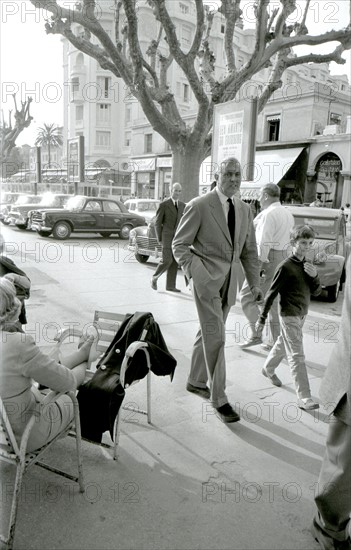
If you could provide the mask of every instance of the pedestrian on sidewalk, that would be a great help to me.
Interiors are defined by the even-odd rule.
[[[350,365],[351,351],[351,257],[349,257],[346,268],[346,277],[345,294],[338,336],[338,340],[333,349],[325,375],[320,386],[320,396],[322,401],[328,408],[332,407],[332,416],[330,420],[326,445],[326,451],[318,481],[315,502],[318,510],[312,524],[312,533],[323,549],[351,550],[351,524],[350,520],[351,510],[351,369]]]
[[[251,208],[234,195],[240,189],[241,179],[241,167],[237,158],[231,157],[221,162],[217,186],[207,194],[195,198],[187,204],[173,241],[173,252],[191,285],[200,323],[200,328],[196,336],[191,361],[191,367],[186,389],[207,399],[211,398],[213,406],[218,412],[223,422],[234,422],[241,419],[229,403],[225,391],[226,384],[225,343],[225,323],[231,307],[235,303],[238,284],[238,274],[241,262],[253,294],[258,299],[263,298],[259,283],[259,266]],[[210,389],[206,386],[209,379]]]
[[[290,232],[294,225],[294,217],[288,209],[282,206],[280,199],[280,187],[275,184],[265,184],[260,191],[259,200],[262,211],[254,218],[255,233],[258,251],[258,256],[261,263],[261,272],[260,285],[264,296],[271,285],[276,268],[288,255],[287,250],[290,240]],[[257,336],[255,326],[260,314],[260,309],[251,291],[246,279],[240,293],[241,306],[244,314],[249,322],[250,335],[240,347],[244,349],[262,343],[262,337]],[[270,350],[279,336],[280,330],[278,311],[278,302],[275,298],[269,313],[269,340],[265,348]]]
[[[312,246],[315,236],[314,230],[307,225],[293,227],[291,234],[292,256],[285,260],[278,268],[274,276],[271,286],[266,295],[262,311],[256,326],[257,334],[261,336],[268,313],[276,296],[280,294],[280,312],[279,317],[281,332],[266,360],[262,372],[275,386],[281,386],[282,384],[275,371],[283,358],[287,357],[293,377],[298,398],[298,405],[301,409],[308,410],[319,408],[319,404],[312,399],[305,361],[302,330],[310,302],[310,296],[320,294],[321,288],[316,267],[305,258]]]
[[[156,212],[155,229],[158,241],[162,246],[162,258],[154,274],[151,279],[151,286],[153,290],[157,290],[157,280],[163,273],[167,272],[166,281],[166,290],[173,292],[182,292],[176,286],[176,280],[178,265],[173,255],[172,248],[172,241],[185,207],[185,203],[179,200],[182,190],[180,183],[174,183],[171,188],[171,197],[161,202]]]

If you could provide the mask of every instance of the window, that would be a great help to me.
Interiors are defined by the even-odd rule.
[[[278,141],[279,139],[280,122],[280,118],[276,116],[269,116],[271,117],[267,117],[268,141]]]
[[[110,97],[111,83],[111,77],[104,77],[101,76],[97,77],[97,83],[99,90],[99,96],[103,98],[108,98]]]
[[[145,134],[145,152],[148,153],[152,152],[152,134]]]
[[[71,87],[72,99],[75,99],[79,93],[80,84],[79,79],[79,77],[73,77],[71,81]]]
[[[97,104],[96,109],[96,118],[97,124],[109,124],[111,119],[111,105],[103,103],[101,104]]]
[[[111,147],[110,146],[110,139],[111,135],[110,132],[97,131],[96,134],[96,146],[103,148]]]
[[[126,105],[125,108],[125,123],[130,123],[132,119],[132,106],[130,105]]]
[[[220,31],[223,35],[225,32],[225,25],[223,24],[221,24],[221,28]]]
[[[341,120],[342,116],[339,114],[334,113],[330,113],[330,115],[329,124],[334,125],[339,125],[341,124]]]
[[[88,201],[86,205],[84,210],[89,211],[100,211],[102,210],[100,202],[94,201]]]
[[[189,12],[189,6],[186,5],[180,2],[179,4],[180,12],[180,13],[184,14],[188,14]]]
[[[125,132],[124,143],[125,147],[130,147],[131,145],[131,132]]]
[[[120,213],[121,211],[117,203],[112,202],[108,201],[105,201],[103,204],[105,213],[106,212],[116,212]]]
[[[182,26],[181,35],[181,39],[182,45],[186,47],[190,47],[191,43],[191,29],[189,26],[183,25]]]
[[[189,102],[190,96],[190,86],[187,84],[183,84],[183,91],[182,98],[184,102]]]
[[[84,106],[82,105],[78,105],[80,106],[76,106],[76,121],[82,121],[83,119]]]

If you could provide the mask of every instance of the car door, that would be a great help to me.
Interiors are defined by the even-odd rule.
[[[124,220],[124,215],[118,203],[113,201],[105,200],[103,201],[104,217],[104,229],[107,231],[111,231],[115,232],[119,230],[122,224],[123,218]]]
[[[104,215],[102,205],[102,201],[95,198],[90,198],[92,199],[87,199],[82,210],[74,214],[74,222],[75,230],[80,231],[98,231],[104,228]]]

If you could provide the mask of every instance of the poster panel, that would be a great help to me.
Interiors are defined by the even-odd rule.
[[[219,165],[225,158],[233,156],[240,161],[242,168],[242,180],[253,180],[255,155],[257,112],[257,98],[251,99],[234,100],[215,106],[214,113],[214,117],[212,147],[212,153],[213,175],[218,169]]]

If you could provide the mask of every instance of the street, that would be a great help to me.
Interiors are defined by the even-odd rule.
[[[238,345],[245,336],[246,325],[239,302],[233,307],[227,322],[227,392],[230,400],[241,415],[241,422],[226,426],[216,416],[209,403],[185,391],[191,353],[198,322],[193,300],[179,271],[177,285],[183,292],[178,295],[166,292],[161,278],[157,293],[150,288],[150,279],[155,267],[154,263],[139,264],[127,250],[127,241],[87,235],[61,242],[2,226],[8,254],[32,279],[32,292],[27,304],[28,324],[26,329],[46,351],[52,349],[57,329],[73,325],[83,329],[91,324],[95,309],[123,313],[150,310],[159,324],[168,347],[178,363],[173,381],[166,377],[152,376],[152,425],[137,419],[124,411],[118,463],[113,462],[111,450],[84,442],[83,447],[87,492],[81,497],[71,484],[62,485],[61,479],[35,468],[26,478],[16,533],[16,549],[65,548],[143,549],[147,550],[204,548],[242,550],[313,550],[319,548],[308,531],[315,506],[313,499],[323,454],[327,429],[327,411],[304,412],[296,407],[295,392],[288,366],[284,361],[278,370],[284,386],[275,388],[260,374],[266,354],[259,345],[244,352]],[[335,304],[313,300],[304,328],[305,353],[312,393],[317,400],[320,382],[337,336],[342,298],[342,293]],[[72,442],[67,440],[57,443],[49,458],[73,463]],[[126,399],[144,408],[146,386],[140,383],[128,390]],[[10,503],[9,495],[3,495],[2,504]]]

